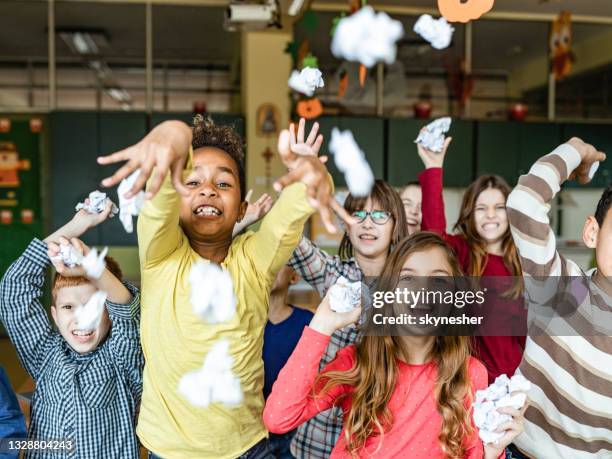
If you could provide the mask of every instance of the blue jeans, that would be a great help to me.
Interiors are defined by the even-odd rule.
[[[296,431],[295,430],[284,434],[276,434],[270,433],[269,440],[270,448],[272,453],[276,459],[295,459],[295,457],[291,454],[290,449],[290,444]]]
[[[510,444],[506,449],[505,455],[505,459],[531,459],[527,456],[526,456],[519,451],[514,444]]]
[[[275,456],[271,452],[269,444],[268,439],[265,438],[263,439],[240,456],[238,459],[275,459]],[[148,459],[164,459],[149,451],[148,455]]]

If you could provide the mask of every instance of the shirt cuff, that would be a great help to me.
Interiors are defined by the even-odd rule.
[[[44,269],[48,267],[51,261],[47,254],[48,247],[45,243],[37,238],[34,238],[29,244],[22,256],[30,262],[40,268]]]
[[[562,177],[565,181],[580,164],[582,160],[579,152],[571,144],[565,143],[556,148],[551,154],[555,154],[561,157],[566,164],[567,170],[567,177]]]
[[[122,304],[114,303],[110,301],[106,301],[106,306],[111,320],[115,318],[127,320],[134,320],[138,315],[140,308],[140,294],[139,289],[127,282],[123,282],[124,286],[129,290],[132,295],[132,301],[128,304]]]
[[[331,339],[331,336],[319,332],[315,330],[309,326],[305,326],[302,337],[307,340],[310,344],[309,349],[313,349],[313,345],[316,349],[318,345],[320,348],[325,349]]]

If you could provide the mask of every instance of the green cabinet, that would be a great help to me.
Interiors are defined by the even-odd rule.
[[[387,135],[387,178],[391,185],[399,187],[416,180],[419,172],[423,170],[424,166],[418,154],[416,145],[414,141],[423,127],[433,121],[401,118],[392,118],[388,120]],[[445,174],[445,186],[456,187],[466,187],[473,179],[473,148],[474,122],[454,119],[448,135],[453,136],[453,141],[446,155],[444,168]]]
[[[358,145],[364,152],[367,160],[371,167],[375,177],[383,180],[385,171],[384,164],[385,119],[373,117],[347,117],[325,116],[316,120],[320,126],[320,132],[324,137],[324,142],[320,154],[330,155],[330,159],[328,163],[328,168],[334,180],[336,187],[347,187],[342,173],[337,169],[333,160],[333,156],[329,152],[329,144],[331,137],[331,133],[334,127],[342,131],[347,130],[351,131]],[[310,121],[307,125],[307,135],[312,124]]]
[[[91,191],[98,189],[109,194],[118,205],[117,188],[107,189],[101,187],[100,182],[119,168],[120,164],[105,166],[98,165],[96,160],[98,156],[109,154],[132,145],[140,140],[146,133],[146,114],[136,112],[89,112],[68,111],[51,113],[50,118],[51,186],[52,193],[51,204],[51,231],[66,223],[74,214],[74,206],[85,199]],[[91,245],[136,245],[137,241],[135,233],[129,234],[125,232],[117,217],[87,232],[83,238],[84,242]]]
[[[586,185],[580,185],[574,181],[565,183],[567,187],[588,188],[604,188],[612,185],[612,124],[597,124],[576,123],[572,124],[567,124],[563,125],[563,141],[567,141],[572,137],[578,137],[588,143],[594,145],[598,150],[607,154],[607,160],[601,163],[592,181]]]
[[[550,123],[485,122],[479,122],[477,132],[477,166],[476,170],[477,176],[488,174],[501,175],[513,187],[521,174],[527,173],[532,164],[540,157],[550,152],[560,143],[561,131],[559,125]]]

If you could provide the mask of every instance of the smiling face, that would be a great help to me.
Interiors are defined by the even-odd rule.
[[[479,236],[483,238],[488,244],[500,241],[504,236],[508,229],[508,222],[506,208],[506,200],[502,192],[495,188],[487,188],[480,193],[476,199],[473,216],[475,228]]]
[[[374,223],[370,214],[360,223],[350,225],[347,232],[351,243],[355,251],[362,256],[369,258],[375,258],[387,254],[391,243],[394,224],[394,219],[390,215],[384,224],[380,224]],[[367,212],[378,211],[389,212],[385,209],[382,209],[379,203],[368,197],[362,210]]]
[[[194,239],[205,242],[231,241],[232,231],[236,222],[240,221],[243,217],[247,206],[246,202],[241,202],[241,193],[238,166],[234,160],[226,153],[218,148],[210,147],[204,147],[194,150],[193,159],[193,169],[187,176],[184,181],[190,192],[188,196],[181,196],[180,223],[185,233],[190,240]]]
[[[99,324],[97,328],[84,330],[78,328],[75,313],[78,307],[86,304],[90,298],[96,291],[95,287],[89,283],[85,283],[80,285],[63,287],[59,289],[55,295],[55,305],[51,307],[52,316],[57,327],[61,335],[71,347],[79,354],[85,354],[94,350],[106,339],[111,325],[106,308],[105,308]]]
[[[421,213],[422,193],[420,186],[416,185],[409,185],[404,188],[400,196],[404,207],[407,222],[408,234],[412,234],[421,230],[422,211]]]

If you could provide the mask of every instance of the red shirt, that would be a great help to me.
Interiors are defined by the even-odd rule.
[[[422,204],[422,218],[421,229],[438,233],[451,245],[465,273],[469,271],[471,247],[463,236],[447,234],[443,195],[443,170],[439,168],[429,168],[419,174],[419,181],[421,185],[423,199]],[[502,374],[513,375],[522,358],[525,342],[525,336],[475,336],[473,340],[474,352],[484,363],[488,371],[490,384],[498,376]],[[516,326],[523,330],[526,325],[526,312],[521,301],[515,300],[509,300],[498,297],[492,307],[496,311],[502,313],[506,312],[509,320],[522,322]],[[488,254],[482,276],[513,276],[512,272],[506,267],[502,256]],[[496,320],[503,321],[499,316]]]
[[[379,436],[368,438],[363,449],[359,453],[360,457],[428,459],[444,458],[438,438],[443,418],[438,411],[434,397],[434,386],[437,375],[436,365],[432,362],[413,366],[397,359],[399,370],[397,383],[388,406],[393,418],[393,424],[385,434],[381,445]],[[280,373],[267,400],[263,415],[266,427],[273,433],[282,433],[290,431],[316,414],[329,408],[337,401],[346,416],[351,408],[353,387],[348,385],[336,386],[324,395],[320,395],[324,382],[313,389],[319,369],[319,362],[331,337],[305,326],[303,334],[291,357]],[[333,371],[347,371],[355,365],[355,346],[351,345],[339,351],[335,359],[323,368],[322,373]],[[487,376],[485,367],[476,358],[469,358],[469,375],[472,386],[472,395],[487,386]],[[464,441],[467,451],[464,457],[471,459],[483,458],[483,445],[474,426],[474,433]],[[345,432],[344,427],[330,457],[334,459],[352,457],[346,450]]]

